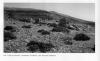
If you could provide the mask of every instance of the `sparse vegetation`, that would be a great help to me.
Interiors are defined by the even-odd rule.
[[[73,44],[72,39],[71,37],[64,37],[63,36],[62,41],[65,45],[72,45]]]
[[[55,12],[48,11],[35,9],[25,8],[6,8],[8,9],[4,9],[4,42],[4,52],[7,53],[28,53],[26,52],[33,53],[63,53],[67,52],[76,53],[88,53],[95,52],[95,23],[93,22],[87,21],[69,16],[68,16]]]

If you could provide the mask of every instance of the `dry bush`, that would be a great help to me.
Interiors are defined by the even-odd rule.
[[[13,26],[7,26],[3,29],[6,31],[15,32],[17,31],[17,28]]]
[[[45,53],[51,50],[51,48],[55,47],[51,44],[49,43],[44,43],[40,42],[30,41],[27,45],[28,49],[27,50],[32,52],[41,51],[39,52]]]
[[[66,20],[67,19],[63,18],[59,20],[59,22],[58,26],[62,27],[66,27]]]
[[[51,27],[56,27],[59,26],[55,23],[48,23],[47,25]]]
[[[73,39],[77,41],[85,41],[90,40],[90,37],[85,34],[81,33],[80,34],[76,34],[74,38]]]
[[[4,32],[4,41],[7,41],[12,40],[17,38],[13,33],[9,32]]]
[[[23,28],[31,28],[31,25],[25,25],[23,26],[21,27]]]
[[[71,31],[67,29],[62,27],[55,27],[50,31],[55,32],[65,32],[69,33]]]
[[[47,31],[43,29],[36,31],[40,33],[43,35],[50,35],[50,32]]]
[[[19,18],[19,21],[24,22],[30,23],[31,22],[30,19],[23,18]]]

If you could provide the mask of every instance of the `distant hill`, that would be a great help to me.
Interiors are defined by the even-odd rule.
[[[17,18],[22,17],[20,18],[27,17],[36,18],[40,18],[45,20],[46,19],[51,20],[56,19],[54,20],[58,20],[62,18],[66,18],[67,21],[75,23],[80,23],[89,25],[94,27],[95,26],[95,22],[85,20],[77,18],[67,15],[59,13],[52,11],[41,10],[37,9],[25,8],[12,8],[6,7],[4,8],[4,12],[7,16],[7,14],[13,15],[12,16]]]

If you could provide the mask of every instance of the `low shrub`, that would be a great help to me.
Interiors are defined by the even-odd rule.
[[[77,41],[84,41],[91,40],[89,39],[91,38],[86,35],[82,33],[78,34],[77,33],[73,39]]]
[[[51,44],[49,43],[40,43],[40,51],[44,53],[49,51],[53,48],[55,47]]]
[[[69,33],[70,31],[68,29],[61,27],[55,27],[50,31],[55,32],[65,32]]]
[[[16,37],[13,33],[9,32],[4,32],[4,41],[8,41],[14,39],[16,39]]]
[[[43,35],[49,35],[51,33],[43,29],[36,31],[40,33]]]
[[[75,30],[75,28],[70,26],[67,26],[67,28],[71,30]]]
[[[12,12],[7,12],[8,18],[14,18],[14,16]]]
[[[95,44],[91,49],[95,52]]]
[[[32,22],[28,19],[23,18],[21,19],[18,20],[22,22],[28,22],[28,23]]]
[[[12,32],[15,32],[16,30],[17,29],[13,26],[6,26],[4,29],[4,30]]]
[[[66,27],[66,18],[61,18],[59,21],[59,22],[58,26],[62,27]]]
[[[34,52],[39,51],[43,53],[47,53],[46,52],[51,50],[51,48],[55,47],[51,44],[49,43],[45,43],[39,42],[31,41],[27,44],[28,50],[29,51]]]
[[[25,25],[23,26],[21,27],[23,28],[31,28],[31,25]]]
[[[62,28],[55,27],[50,31],[55,32],[62,32]]]
[[[47,31],[44,31],[40,34],[45,35],[49,35],[51,33]]]
[[[57,27],[57,24],[55,23],[48,23],[47,25],[51,27]]]
[[[38,21],[40,20],[35,18],[35,20],[34,24],[39,24],[40,21]]]
[[[39,50],[39,46],[37,42],[31,41],[27,44],[28,50],[27,48],[28,51],[35,52]]]
[[[39,30],[36,32],[43,32],[45,30],[43,29]]]

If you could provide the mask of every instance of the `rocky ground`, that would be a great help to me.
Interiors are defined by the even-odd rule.
[[[12,8],[4,8],[4,52],[7,53],[94,53],[95,51],[95,23],[93,22],[87,21],[80,19],[75,18],[70,16],[59,14],[55,12],[51,12],[42,10],[30,9]]]

